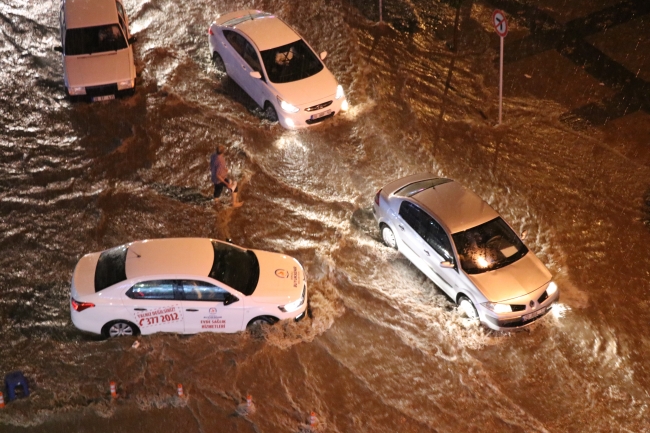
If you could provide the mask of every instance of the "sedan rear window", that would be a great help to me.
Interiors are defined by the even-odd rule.
[[[452,236],[458,252],[462,268],[468,274],[479,274],[506,266],[520,259],[527,253],[528,249],[502,218],[498,217],[490,221],[462,232],[455,233]]]
[[[95,292],[98,292],[117,283],[126,280],[125,265],[126,256],[128,251],[128,245],[123,245],[102,252],[97,263],[95,274]]]
[[[259,278],[260,269],[258,260],[254,252],[238,248],[232,245],[216,241],[212,241],[214,252],[214,261],[209,276],[214,279],[220,281],[247,296],[252,294],[257,286]]]
[[[275,83],[284,83],[296,81],[307,78],[316,74],[325,68],[318,58],[302,39],[299,40],[286,45],[267,50],[261,52],[262,58],[269,80]]]
[[[127,48],[127,41],[119,25],[115,24],[92,27],[68,29],[65,36],[65,55],[79,55],[121,50]]]

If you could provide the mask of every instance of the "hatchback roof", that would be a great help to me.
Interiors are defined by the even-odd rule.
[[[204,238],[170,238],[138,241],[130,243],[126,257],[126,275],[128,279],[167,274],[184,274],[202,276],[208,276],[214,261],[214,250],[210,239]]]
[[[301,39],[298,34],[280,19],[271,14],[259,11],[251,10],[242,10],[225,15],[216,20],[219,24],[233,27],[239,30],[248,36],[256,45],[259,50],[262,51],[286,45]],[[249,18],[242,21],[240,18],[245,18]]]
[[[91,27],[110,24],[114,24],[118,22],[118,18],[116,4],[115,0],[65,0],[65,20],[67,29]]]
[[[411,198],[418,202],[420,205],[436,216],[441,222],[447,226],[451,233],[461,232],[498,217],[499,215],[493,208],[477,195],[453,180],[422,191],[413,195]]]

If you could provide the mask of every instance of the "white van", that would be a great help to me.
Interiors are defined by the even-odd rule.
[[[126,14],[121,0],[62,0],[60,14],[61,46],[54,48],[63,54],[64,81],[67,95],[72,96],[86,96],[93,101],[113,99],[118,92],[133,93],[136,74],[132,46],[136,38],[130,35]]]

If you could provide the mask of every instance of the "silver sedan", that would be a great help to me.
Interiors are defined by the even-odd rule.
[[[436,177],[429,173],[409,176],[390,183],[378,191],[375,197],[373,210],[385,245],[398,250],[459,305],[460,309],[470,318],[476,318],[491,329],[506,330],[526,326],[548,313],[559,298],[559,291],[546,267],[524,244],[522,240],[497,212],[478,196],[453,180]]]

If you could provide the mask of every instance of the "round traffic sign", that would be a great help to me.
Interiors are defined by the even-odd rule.
[[[503,12],[499,10],[494,10],[492,17],[492,22],[498,35],[501,37],[505,37],[508,33],[507,22],[505,16]]]

